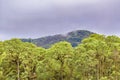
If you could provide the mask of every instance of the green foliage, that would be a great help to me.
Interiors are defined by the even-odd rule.
[[[107,36],[95,34],[92,34],[91,36],[81,41],[83,42],[74,48],[69,42],[63,41],[53,44],[49,49],[41,48],[43,47],[38,47],[32,43],[24,42],[18,39],[13,39],[1,42],[0,43],[0,80],[120,80],[120,38],[116,36]],[[75,37],[79,34],[75,33],[68,33]],[[72,39],[73,40],[76,38]]]

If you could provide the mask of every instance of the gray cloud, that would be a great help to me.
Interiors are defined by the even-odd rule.
[[[48,0],[0,0],[0,25],[0,37],[2,40],[5,39],[9,39],[15,37],[29,37],[33,38],[50,35],[60,33],[66,33],[66,32],[78,29],[85,29],[96,32],[104,34],[109,34],[118,35],[120,34],[119,29],[120,23],[120,9],[119,11],[120,4],[119,6],[120,1],[118,0],[73,0]]]

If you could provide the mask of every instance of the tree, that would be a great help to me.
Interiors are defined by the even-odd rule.
[[[24,43],[21,41],[17,39],[11,39],[13,40],[8,40],[3,43],[4,45],[6,56],[3,60],[1,66],[2,64],[3,70],[3,75],[6,77],[5,80],[14,80],[12,79],[17,80],[22,80],[20,79],[25,80],[32,79],[30,78],[32,73],[35,73],[33,72],[32,72],[34,68],[35,63],[34,60],[35,57],[33,56],[35,55],[34,52],[35,52],[34,48],[36,48],[36,46],[32,44],[28,43]]]
[[[64,42],[60,42],[55,44],[48,50],[48,54],[50,58],[50,65],[48,65],[52,68],[50,69],[53,69],[54,73],[54,79],[61,80],[68,80],[69,79],[70,80],[72,77],[73,71],[70,64],[71,64],[73,53],[73,49],[70,43],[63,41]]]

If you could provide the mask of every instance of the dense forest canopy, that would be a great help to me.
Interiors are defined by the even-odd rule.
[[[83,40],[82,41],[78,46],[74,47],[72,47],[72,46],[69,42],[63,41],[53,44],[50,48],[46,49],[41,47],[37,47],[37,46],[31,43],[26,42],[22,42],[22,41],[18,39],[14,39],[3,41],[0,42],[0,80],[120,80],[120,38],[116,36],[108,36],[96,34],[92,34],[91,36]]]

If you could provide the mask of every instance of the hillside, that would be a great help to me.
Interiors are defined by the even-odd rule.
[[[71,43],[73,47],[77,46],[77,43],[78,45],[81,41],[82,40],[87,37],[91,34],[92,34],[94,33],[86,30],[75,30],[77,31],[73,31],[66,34],[65,35],[61,34],[50,36],[43,37],[35,39],[29,39],[31,38],[27,39],[20,39],[24,42],[30,42],[36,44],[37,46],[41,46],[45,48],[47,48],[51,46],[51,44],[53,44],[60,41],[67,41]]]

